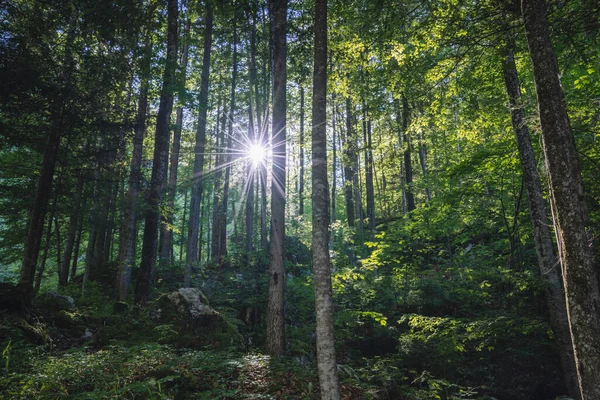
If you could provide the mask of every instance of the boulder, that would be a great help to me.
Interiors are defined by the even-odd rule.
[[[243,339],[234,326],[221,314],[208,305],[208,301],[200,289],[194,288],[182,288],[178,290],[159,297],[149,312],[150,318],[159,324],[159,327],[171,326],[177,334],[173,337],[169,337],[169,341],[181,346],[218,345],[228,345],[243,346]]]
[[[54,291],[48,291],[37,297],[35,301],[35,305],[43,309],[54,312],[65,311],[72,312],[76,310],[76,306],[74,300],[69,296],[60,295],[60,294]]]

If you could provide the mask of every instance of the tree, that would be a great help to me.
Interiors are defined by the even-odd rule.
[[[340,399],[340,393],[335,348],[334,325],[334,310],[330,271],[329,244],[329,191],[328,184],[326,119],[327,79],[327,0],[317,0],[315,4],[315,37],[312,112],[312,257],[314,276],[317,346],[317,358],[319,373],[319,379],[322,399],[333,400]]]
[[[135,298],[135,303],[145,303],[150,299],[157,254],[158,237],[161,215],[160,207],[164,196],[168,167],[170,118],[172,110],[175,85],[175,73],[177,62],[177,45],[178,39],[177,35],[178,5],[178,0],[168,0],[167,7],[167,53],[155,133],[155,145],[150,188],[148,196],[148,208],[145,220],[141,263],[136,283]]]
[[[509,38],[506,48],[506,55],[503,61],[503,68],[505,84],[509,99],[512,123],[519,154],[523,176],[523,180],[528,193],[530,218],[533,226],[534,240],[540,274],[545,283],[545,292],[551,324],[557,339],[558,349],[567,387],[571,396],[578,397],[579,390],[575,363],[564,294],[562,287],[562,280],[549,229],[550,224],[547,217],[540,180],[536,166],[536,162],[524,114],[519,79],[514,59],[512,38]]]
[[[38,181],[37,189],[32,209],[20,274],[19,287],[25,302],[30,302],[33,289],[33,283],[40,247],[47,207],[51,196],[54,173],[62,135],[67,125],[67,107],[72,91],[69,86],[75,67],[73,56],[73,45],[76,38],[79,11],[74,3],[70,3],[69,7],[71,11],[64,50],[62,69],[58,82],[59,92],[52,105],[50,112],[50,123],[46,143],[44,147],[43,158]]]
[[[523,0],[521,6],[532,65],[542,134],[544,152],[548,174],[553,218],[564,282],[566,300],[574,353],[582,400],[600,398],[600,331],[600,292],[597,279],[598,267],[595,257],[592,237],[585,203],[580,164],[559,78],[558,64],[551,43],[546,11],[546,4],[544,0]]]
[[[176,121],[174,129],[169,170],[168,186],[167,193],[167,214],[164,223],[161,224],[159,246],[159,257],[163,262],[172,260],[173,246],[173,218],[177,188],[178,168],[179,168],[181,141],[181,135],[183,127],[183,121],[184,107],[187,100],[186,86],[187,76],[190,35],[190,21],[188,17],[184,24],[184,29],[183,46],[178,87],[178,106],[176,112]]]
[[[117,301],[125,301],[128,295],[131,282],[136,231],[137,202],[141,183],[141,170],[143,146],[143,142],[146,131],[146,116],[147,112],[151,57],[151,41],[148,32],[142,57],[139,75],[141,79],[136,118],[134,128],[133,148],[128,186],[128,190],[125,197],[119,240],[119,252],[118,256],[119,270],[117,279],[118,285]]]
[[[213,7],[212,2],[208,1],[206,5],[205,14],[205,29],[204,34],[203,57],[199,101],[199,110],[194,151],[194,160],[190,206],[190,213],[188,227],[188,233],[186,245],[186,263],[184,279],[184,287],[189,287],[191,283],[191,270],[194,263],[198,261],[199,250],[200,211],[203,189],[203,178],[204,158],[206,139],[206,122],[208,107],[208,96],[212,42],[213,16]]]
[[[286,34],[287,0],[270,0],[270,8],[272,17],[271,26],[271,34],[273,57],[273,97],[272,130],[273,172],[271,198],[271,223],[269,249],[269,292],[267,316],[267,351],[274,356],[281,356],[285,350],[284,293],[285,287],[284,248],[285,210],[286,156],[286,83],[287,79],[286,60]]]

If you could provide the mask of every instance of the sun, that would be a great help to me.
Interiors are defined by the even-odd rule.
[[[255,165],[262,164],[260,163],[265,163],[267,155],[267,150],[263,145],[256,143],[247,148],[247,156],[251,162]]]

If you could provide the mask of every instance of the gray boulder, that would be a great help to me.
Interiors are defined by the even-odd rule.
[[[243,339],[234,326],[221,314],[208,305],[208,301],[200,289],[194,288],[183,288],[159,297],[149,312],[150,318],[160,325],[156,328],[169,326],[176,335],[171,335],[162,340],[181,346],[226,345],[232,345],[236,346],[243,345]]]
[[[35,301],[35,305],[46,310],[54,312],[65,311],[72,312],[76,310],[76,306],[74,301],[72,297],[68,296],[61,295],[54,291],[48,291],[37,297]]]

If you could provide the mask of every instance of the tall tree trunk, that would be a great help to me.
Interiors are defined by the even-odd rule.
[[[253,4],[250,40],[249,75],[249,88],[248,92],[249,100],[249,106],[248,113],[249,117],[248,134],[248,139],[252,145],[257,145],[257,134],[256,125],[260,118],[258,111],[258,102],[259,104],[256,71],[256,42],[255,9]],[[254,192],[256,169],[258,165],[254,165],[249,161],[246,168],[247,172],[245,215],[246,243],[246,260],[253,250],[254,214],[255,195]],[[252,92],[256,89],[256,99]],[[254,106],[254,100],[256,100],[256,108]]]
[[[418,138],[418,146],[419,160],[421,165],[423,176],[425,183],[426,196],[428,201],[431,201],[431,191],[429,187],[428,178],[427,154],[427,147],[424,142],[423,135],[419,133]]]
[[[146,214],[143,239],[142,255],[139,272],[137,278],[135,292],[135,303],[146,303],[150,298],[152,290],[153,276],[155,268],[159,225],[160,227],[160,208],[164,195],[164,189],[167,177],[169,145],[169,132],[170,120],[173,104],[175,81],[175,73],[177,61],[177,38],[178,0],[168,0],[167,54],[160,99],[155,136],[155,144],[151,182],[148,197],[148,209]]]
[[[176,123],[174,129],[169,170],[169,181],[167,191],[167,198],[166,217],[160,228],[160,240],[159,259],[163,262],[173,261],[173,218],[177,188],[178,167],[180,156],[182,126],[183,122],[184,107],[187,101],[186,83],[187,73],[189,44],[190,20],[186,19],[184,26],[184,40],[181,60],[179,81],[178,106],[176,110]]]
[[[398,99],[394,99],[394,104],[396,119],[398,126],[398,150],[400,154],[399,156],[400,174],[400,190],[401,198],[402,214],[404,215],[408,212],[407,208],[406,185],[406,178],[403,153],[404,151],[403,122],[401,121],[402,115],[400,106],[400,102]]]
[[[199,258],[199,247],[200,215],[203,190],[203,173],[205,153],[206,137],[206,122],[208,107],[208,95],[210,72],[210,65],[212,45],[213,13],[212,3],[208,1],[205,12],[205,27],[203,53],[203,60],[201,76],[199,103],[199,112],[196,132],[195,149],[190,205],[190,213],[188,225],[188,232],[186,246],[186,264],[184,278],[184,287],[189,287],[191,283],[191,270],[194,263],[198,262]]]
[[[408,102],[407,98],[402,94],[402,131],[404,146],[404,156],[405,178],[405,186],[406,205],[407,213],[415,209],[415,204],[413,191],[412,187],[413,175],[411,155],[412,151],[412,147],[408,131],[410,114]]]
[[[336,112],[337,108],[335,94],[332,97],[332,145],[333,143],[332,154],[333,159],[332,162],[332,176],[331,199],[331,221],[336,223],[336,202],[337,180],[337,145],[336,122]],[[333,236],[335,237],[335,232],[333,232]]]
[[[232,48],[233,57],[232,64],[231,87],[228,121],[227,139],[226,143],[225,172],[223,187],[223,194],[220,206],[219,233],[219,247],[218,262],[220,265],[227,254],[227,220],[229,200],[231,173],[231,165],[233,157],[233,119],[235,114],[236,102],[236,90],[238,66],[238,55],[237,51],[238,39],[238,35],[236,23],[237,13],[238,12],[234,11],[233,26],[233,39]]]
[[[18,286],[23,298],[26,303],[31,302],[35,272],[39,254],[41,241],[43,234],[44,222],[52,190],[52,185],[56,163],[60,145],[61,136],[65,129],[68,122],[65,117],[68,105],[71,81],[71,77],[75,66],[73,58],[73,46],[76,35],[78,16],[78,8],[71,2],[71,14],[67,34],[61,74],[59,78],[60,91],[51,108],[50,115],[50,124],[39,176],[36,194],[33,202],[27,235],[24,248],[24,254]]]
[[[219,255],[220,253],[220,240],[221,236],[220,231],[221,226],[220,221],[220,216],[222,209],[220,205],[223,192],[222,191],[222,175],[223,173],[222,166],[225,162],[223,153],[225,148],[224,141],[225,141],[224,134],[227,121],[228,110],[225,104],[221,117],[221,127],[217,131],[215,171],[214,177],[213,198],[212,239],[211,254],[211,259],[217,261],[215,262],[220,263]],[[217,118],[217,127],[219,124],[219,115]]]
[[[360,167],[358,139],[358,135],[356,131],[353,131],[353,136],[350,138],[349,143],[351,154],[351,159],[353,172],[353,186],[352,184],[355,210],[354,208],[356,227],[356,238],[355,242],[361,247],[364,243],[364,218],[362,202],[362,195],[360,173]]]
[[[38,293],[40,288],[43,275],[47,261],[51,241],[53,222],[54,224],[54,216],[56,211],[57,195],[55,192],[51,211],[48,220],[46,236],[44,248],[40,265],[39,269],[37,272],[34,289],[33,290],[34,294]]]
[[[600,308],[600,295],[597,276],[598,267],[595,257],[592,233],[585,204],[580,164],[559,78],[558,64],[551,43],[544,0],[522,0],[522,9],[525,28],[533,70],[533,74],[536,90],[546,164],[549,179],[551,203],[560,260],[562,268],[569,321],[582,400],[600,399]]]
[[[83,175],[78,178],[78,179],[75,191],[73,203],[73,209],[70,216],[68,232],[64,251],[58,272],[58,287],[60,288],[66,286],[68,281],[71,257],[77,236],[81,212],[82,210],[81,205],[81,201],[84,183]]]
[[[513,128],[517,144],[523,175],[524,184],[527,190],[529,201],[529,212],[533,227],[535,245],[540,275],[544,282],[545,293],[552,329],[556,336],[557,345],[565,380],[570,396],[578,398],[580,393],[575,362],[564,293],[562,286],[561,272],[558,267],[556,255],[550,233],[540,180],[536,166],[536,162],[525,119],[523,105],[521,99],[520,84],[512,50],[513,46],[512,39],[509,39],[503,66],[505,84],[509,99]]]
[[[284,249],[286,166],[286,84],[287,80],[286,61],[286,32],[287,0],[270,0],[270,6],[272,15],[271,34],[273,57],[273,107],[272,120],[273,178],[271,188],[271,216],[269,279],[267,322],[267,351],[274,356],[281,356],[285,350],[284,292],[285,287]]]
[[[344,158],[343,162],[344,176],[344,191],[346,206],[347,221],[349,227],[355,227],[355,220],[353,192],[354,176],[355,172],[353,168],[353,161],[354,157],[351,150],[353,137],[353,122],[352,107],[350,98],[346,98],[346,139],[344,145]]]
[[[83,227],[84,213],[80,211],[78,218],[77,233],[76,240],[74,246],[74,251],[72,259],[73,259],[71,266],[70,275],[70,280],[73,281],[76,276],[79,256],[80,246],[82,233],[83,231]],[[83,197],[83,202],[81,206],[81,210],[85,210],[87,201],[86,196]]]
[[[371,127],[371,121],[368,120],[364,139],[365,147],[365,159],[366,169],[365,176],[366,192],[367,210],[368,226],[371,233],[375,233],[375,199],[374,194],[373,171],[373,161]]]
[[[119,240],[119,250],[118,261],[119,265],[118,278],[118,301],[126,301],[131,283],[131,273],[133,265],[133,256],[136,228],[137,204],[141,181],[141,168],[143,148],[143,142],[146,131],[146,119],[148,104],[148,97],[151,54],[151,35],[147,34],[146,41],[140,67],[140,90],[138,102],[136,119],[134,127],[133,149],[129,176],[128,189],[124,203],[124,208],[121,220],[121,228]]]
[[[316,323],[317,359],[321,395],[321,399],[328,400],[340,400],[340,392],[335,349],[334,324],[334,309],[330,270],[329,245],[329,201],[327,155],[326,114],[327,74],[327,5],[326,0],[317,0],[315,6],[315,44],[312,113],[312,260],[314,271],[314,280]]]
[[[304,148],[305,144],[304,137],[304,118],[305,114],[304,109],[305,100],[304,91],[304,87],[300,83],[300,151],[299,160],[300,164],[299,173],[299,186],[298,190],[299,204],[299,215],[304,215],[304,173],[305,175],[304,166]]]

